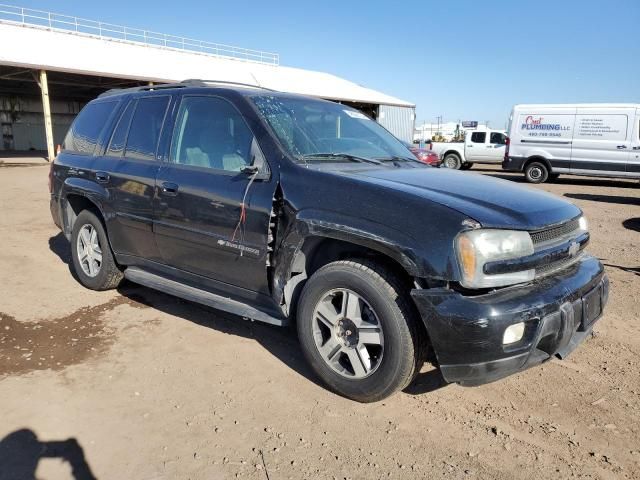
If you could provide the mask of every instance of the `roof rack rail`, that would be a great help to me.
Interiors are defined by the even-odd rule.
[[[209,86],[212,84],[218,84],[224,86],[238,86],[247,87],[265,90],[272,91],[276,91],[276,90],[261,86],[257,84],[252,84],[232,81],[214,80],[192,79],[185,79],[181,83],[191,86]]]
[[[113,95],[138,92],[143,91],[148,91],[164,89],[179,88],[184,88],[188,86],[188,85],[181,83],[161,83],[156,85],[148,85],[135,87],[125,88],[119,88],[111,89],[99,95],[97,98],[106,97]]]
[[[272,89],[253,84],[239,82],[216,80],[188,79],[178,83],[169,83],[153,85],[149,85],[127,88],[118,88],[109,90],[100,94],[98,98],[106,97],[114,95],[144,91],[148,91],[164,89],[194,87],[206,87],[214,85],[229,86],[238,86],[247,87],[271,91],[277,91]]]

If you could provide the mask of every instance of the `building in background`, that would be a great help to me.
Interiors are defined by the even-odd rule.
[[[54,145],[61,142],[70,123],[84,104],[106,90],[189,79],[202,79],[246,84],[326,99],[357,108],[376,120],[397,137],[409,143],[413,138],[415,121],[414,104],[327,73],[282,66],[278,54],[212,43],[19,7],[0,5],[0,150],[48,150],[48,158],[54,157]]]

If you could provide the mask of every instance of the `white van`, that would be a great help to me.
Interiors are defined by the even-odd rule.
[[[507,146],[502,166],[505,171],[523,171],[528,182],[541,183],[563,174],[634,178],[640,178],[640,104],[550,104],[546,105],[515,105],[510,116]]]

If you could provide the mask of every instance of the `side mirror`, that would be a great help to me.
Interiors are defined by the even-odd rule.
[[[243,166],[239,169],[239,173],[250,176],[257,181],[264,180],[268,180],[270,177],[270,168],[254,136],[251,146],[250,153],[250,163]]]
[[[250,151],[251,163],[242,169],[243,172],[252,174],[256,172],[262,172],[264,173],[268,172],[268,167],[267,163],[255,137],[254,136],[251,146]]]

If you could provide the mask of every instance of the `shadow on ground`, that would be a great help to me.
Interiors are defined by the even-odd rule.
[[[421,372],[411,384],[403,390],[406,394],[417,395],[429,393],[435,391],[448,385],[441,373],[440,370],[434,367],[430,370],[425,372]]]
[[[640,206],[640,197],[623,196],[613,195],[596,195],[592,194],[570,193],[565,193],[564,196],[572,199],[593,201],[598,202],[611,203],[627,205],[636,205]]]
[[[630,218],[622,222],[623,227],[629,230],[640,232],[640,217],[635,217],[637,218]]]
[[[66,264],[70,273],[75,280],[79,283],[79,280],[76,274],[72,264],[71,251],[70,244],[62,232],[58,232],[58,234],[54,236],[49,238],[49,247],[51,251],[57,255],[62,262]]]
[[[635,274],[636,275],[640,275],[640,267],[629,267],[612,264],[606,263],[603,262],[603,265],[609,267],[618,269],[626,272]]]
[[[63,262],[69,266],[71,265],[71,251],[69,242],[61,231],[57,235],[49,238],[49,246],[50,250],[58,256]]]
[[[32,430],[25,428],[10,433],[0,440],[0,480],[36,480],[36,470],[41,459],[48,458],[56,458],[68,463],[71,468],[74,480],[96,480],[86,460],[83,449],[75,438],[58,441],[40,441]]]
[[[8,168],[37,167],[47,165],[46,159],[43,163],[29,163],[7,162],[0,162],[0,168]]]

